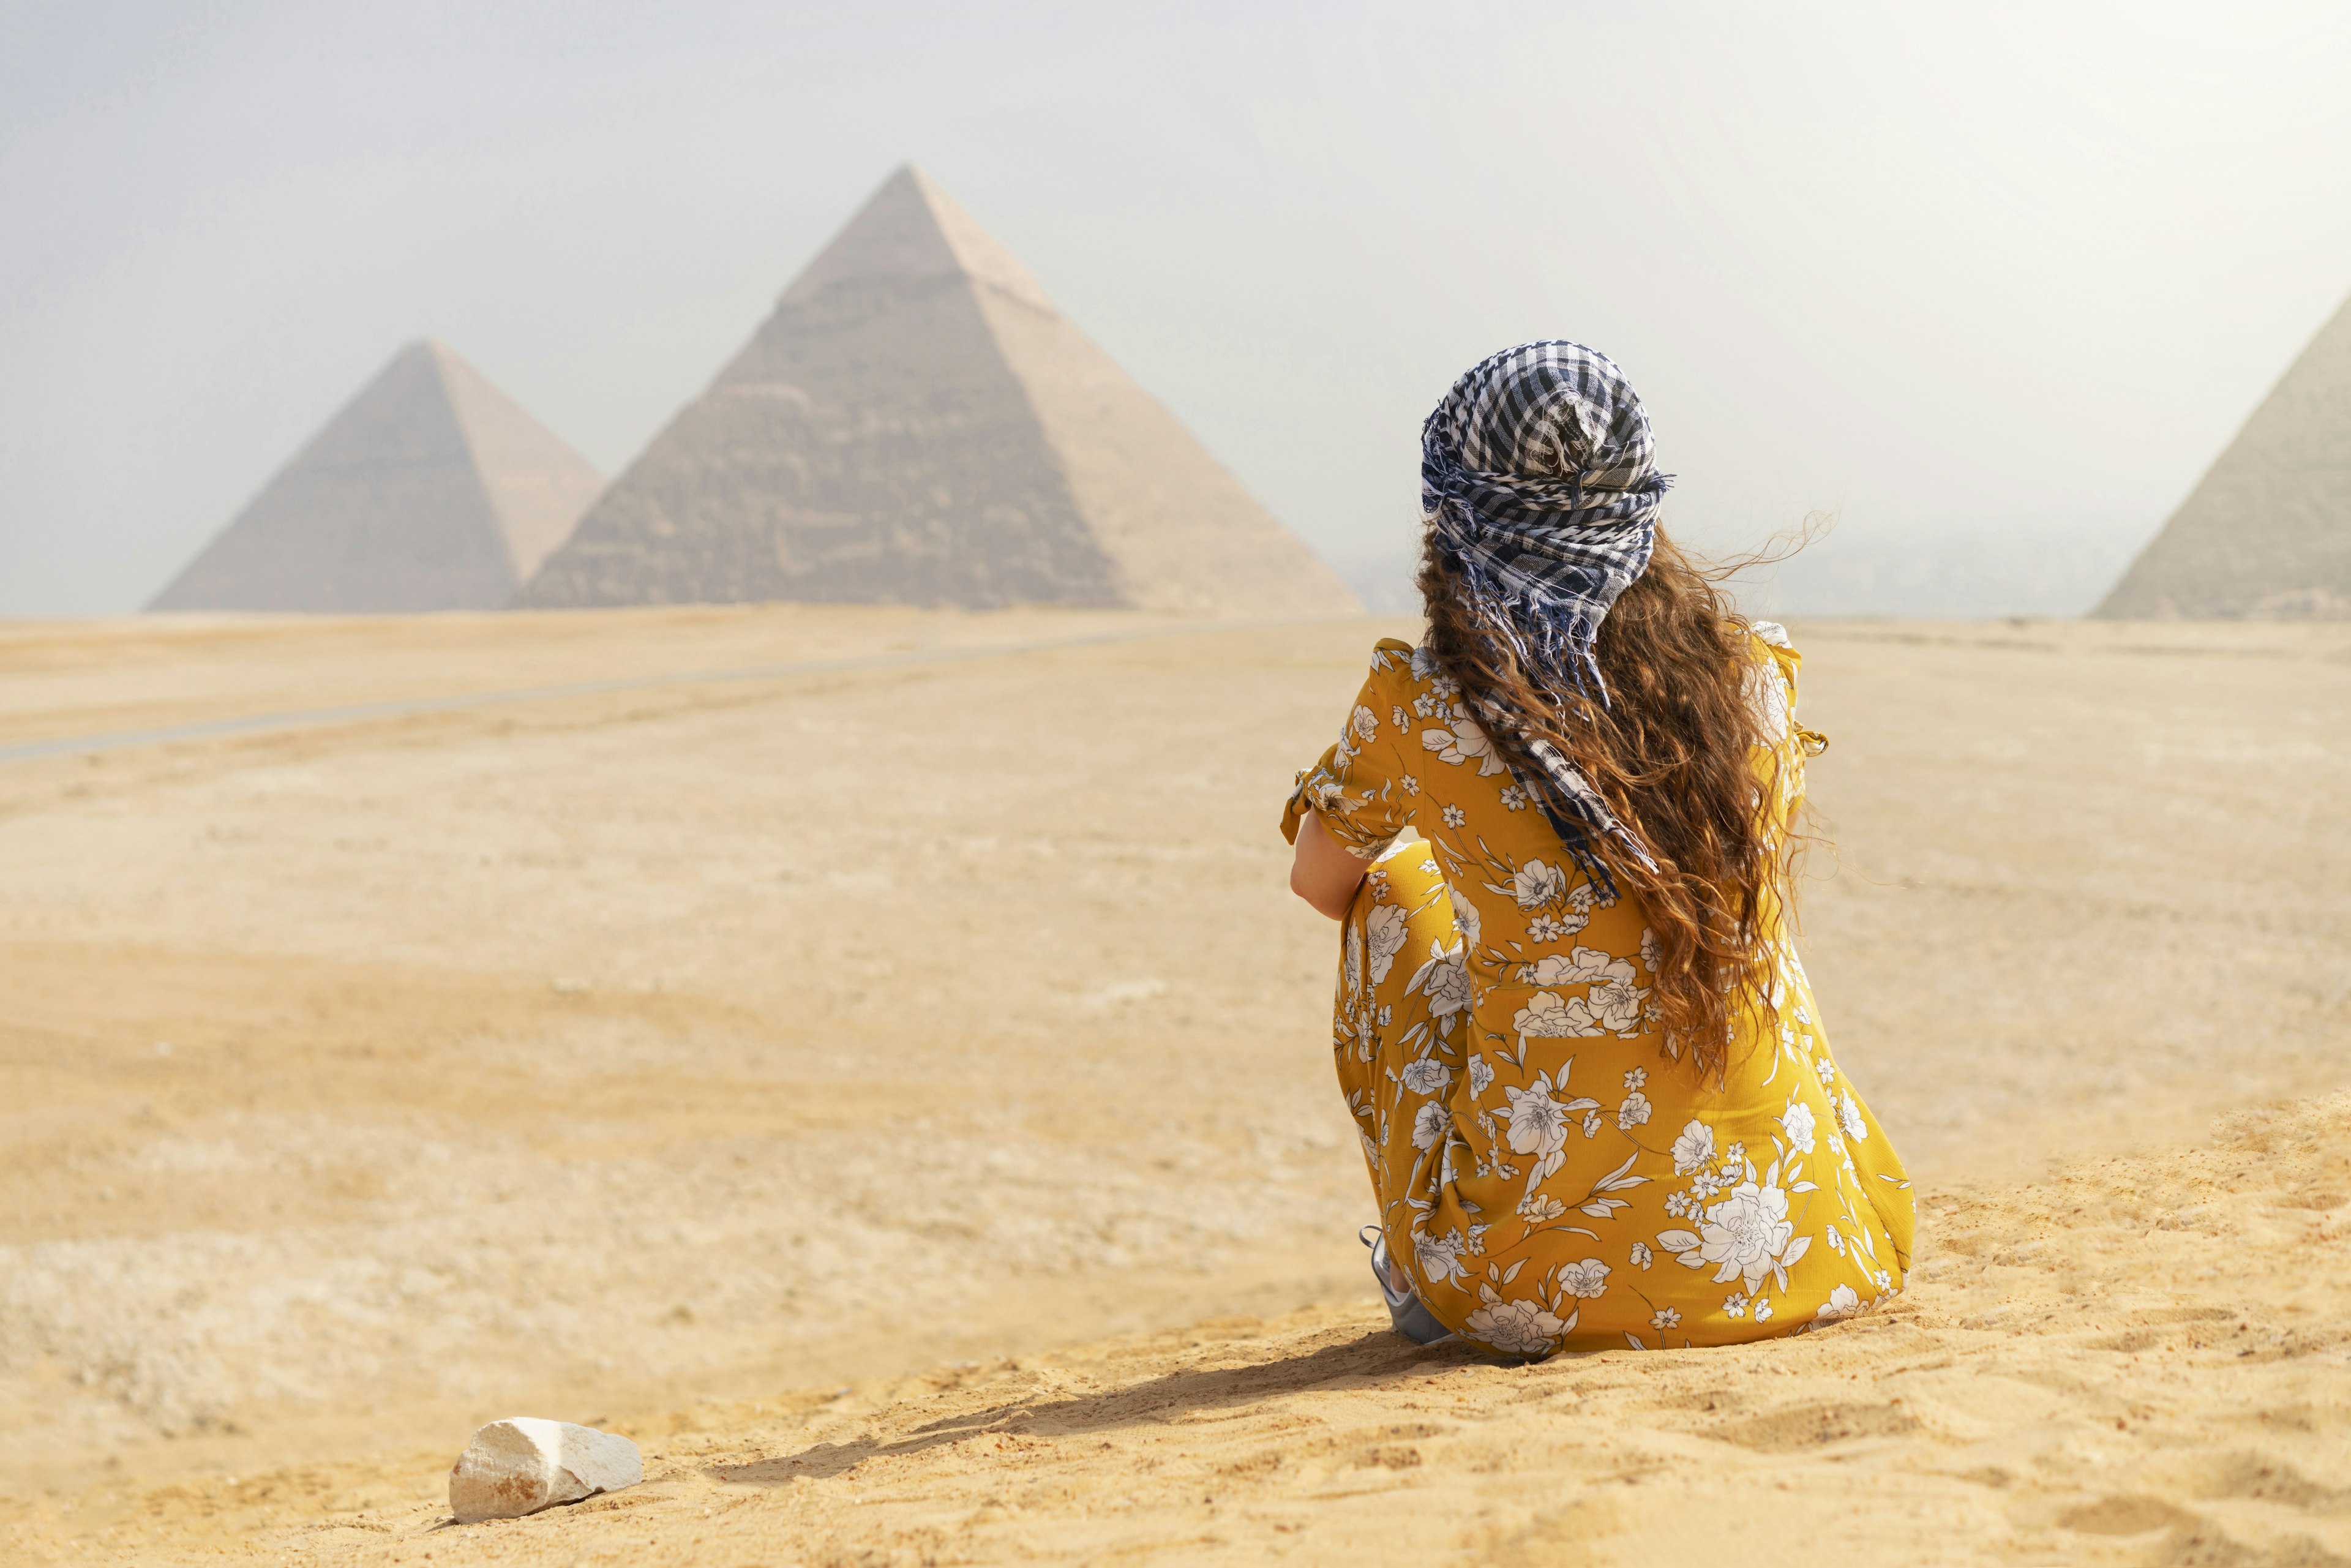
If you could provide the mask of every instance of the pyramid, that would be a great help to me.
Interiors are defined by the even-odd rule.
[[[413,612],[501,608],[563,538],[601,486],[600,476],[578,454],[530,417],[444,345],[424,340],[403,348],[148,605],[150,611]]]
[[[2351,300],[2346,300],[2291,367],[2096,611],[2100,617],[2136,619],[2293,619],[2351,617]]]
[[[1332,571],[1274,519],[1164,406],[1128,379],[1054,307],[1029,272],[911,164],[896,172],[790,286],[746,347],[603,495],[517,600],[538,607],[782,600],[993,607],[1022,603],[1116,606],[1213,614],[1290,615],[1355,611],[1356,600]]]

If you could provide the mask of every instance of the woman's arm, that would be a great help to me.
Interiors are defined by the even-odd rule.
[[[1300,822],[1290,881],[1290,890],[1320,913],[1333,920],[1343,919],[1367,867],[1324,828],[1317,812],[1307,810]]]

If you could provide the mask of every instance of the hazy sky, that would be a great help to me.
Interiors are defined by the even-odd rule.
[[[1537,336],[1573,336],[1619,358],[1647,401],[1677,487],[1667,520],[1712,543],[1752,541],[1825,508],[1842,523],[1785,581],[1796,600],[1977,613],[2085,609],[2351,288],[2351,9],[2337,0],[2272,5],[1531,5],[962,4],[158,4],[12,0],[0,11],[0,614],[124,612],[151,595],[407,339],[439,336],[609,474],[622,468],[754,329],[785,284],[897,162],[918,161],[1032,268],[1068,313],[1327,557],[1358,570],[1411,548],[1418,420],[1459,370],[1494,348]]]

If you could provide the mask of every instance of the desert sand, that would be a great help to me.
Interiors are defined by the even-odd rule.
[[[1205,628],[1128,614],[758,608],[339,621],[218,619],[0,626],[0,746],[440,698],[465,705],[0,763],[0,1555],[16,1561],[925,1562],[1294,1556],[1297,1560],[2321,1563],[2351,1559],[2351,1336],[2344,1329],[2351,1069],[2351,626],[1798,624],[1823,831],[1805,885],[1806,949],[1838,1055],[1910,1158],[1925,1223],[1913,1291],[1878,1317],[1742,1350],[1588,1356],[1511,1370],[1386,1335],[1353,1234],[1366,1201],[1324,1056],[1332,929],[1286,895],[1274,818],[1291,773],[1328,743],[1383,622]],[[442,1528],[444,1469],[476,1424],[514,1413],[590,1422],[644,1443],[646,1485],[520,1522]]]

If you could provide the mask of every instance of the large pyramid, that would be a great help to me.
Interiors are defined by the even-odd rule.
[[[605,493],[516,601],[540,607],[778,600],[990,606],[1027,603],[1122,606],[1204,613],[1302,614],[1359,608],[1342,581],[1266,511],[1164,406],[1134,384],[1058,311],[1029,272],[916,168],[897,171],[789,288],[748,344]]]
[[[424,340],[403,348],[149,605],[149,611],[246,611],[390,612],[500,608],[563,538],[602,485],[588,463],[440,343]]]
[[[2099,617],[2134,619],[2288,619],[2351,617],[2351,299],[2316,335],[2097,610]]]

